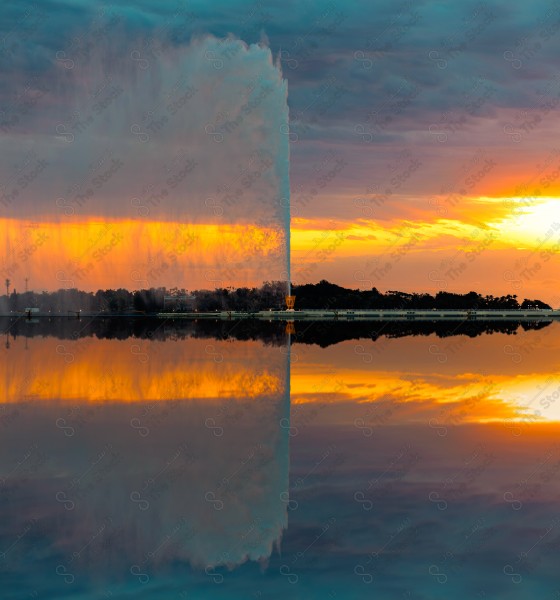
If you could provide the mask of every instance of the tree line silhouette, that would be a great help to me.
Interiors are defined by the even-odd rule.
[[[228,311],[240,311],[249,312],[285,309],[286,282],[274,281],[264,283],[260,287],[218,288],[214,290],[196,290],[189,292],[184,289],[162,287],[131,291],[122,288],[87,292],[76,289],[60,289],[56,291],[39,293],[31,291],[19,293],[15,290],[0,297],[0,312],[4,314],[12,312],[23,312],[29,308],[37,308],[42,313],[62,314],[68,311],[109,314],[154,314],[160,312],[180,312],[196,310],[201,312]],[[350,289],[322,280],[317,284],[292,285],[292,292],[296,297],[296,309],[513,309],[520,308],[551,309],[549,305],[539,300],[524,299],[520,303],[516,294],[500,296],[484,295],[473,291],[463,294],[441,291],[433,295],[426,293],[409,293],[392,290],[382,293],[374,287],[368,290]]]

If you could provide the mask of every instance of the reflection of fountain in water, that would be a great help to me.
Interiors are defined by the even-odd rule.
[[[287,525],[290,420],[289,415],[289,349],[236,342],[234,349],[218,341],[188,340],[178,347],[176,342],[170,342],[189,368],[203,372],[208,367],[207,381],[231,372],[238,362],[254,359],[253,373],[246,374],[241,385],[249,391],[260,388],[262,392],[247,398],[237,389],[237,397],[174,399],[133,403],[92,404],[76,399],[71,405],[46,400],[11,406],[19,412],[13,427],[7,427],[0,463],[4,496],[0,501],[4,518],[0,533],[3,547],[8,547],[16,534],[28,526],[38,534],[46,561],[77,578],[94,565],[97,571],[155,575],[162,566],[182,561],[210,572],[221,564],[232,567],[248,560],[267,561]],[[5,559],[15,578],[21,577],[38,545],[36,534],[22,540]],[[20,379],[20,389],[24,389],[26,370],[23,342],[12,349],[12,379]],[[266,389],[255,385],[264,364],[275,373],[277,384]],[[72,378],[72,366],[59,360],[57,373],[50,369],[50,379]],[[154,358],[150,368],[166,369],[165,361]],[[77,343],[65,341],[68,352]],[[213,381],[216,389],[227,382]],[[114,340],[115,349],[122,342]]]

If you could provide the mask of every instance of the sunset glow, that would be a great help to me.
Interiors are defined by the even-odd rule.
[[[4,362],[1,369],[8,402],[18,403],[22,398],[34,402],[53,401],[65,404],[77,401],[92,403],[120,403],[183,400],[201,400],[209,404],[225,398],[246,398],[252,400],[280,393],[284,384],[280,375],[262,361],[249,363],[246,359],[255,355],[255,344],[248,343],[242,352],[233,358],[229,345],[213,341],[169,344],[140,341],[95,340],[86,338],[75,342],[50,338],[32,340],[25,352],[25,358],[35,366],[24,374],[18,361]],[[12,347],[17,356],[21,356],[23,340],[19,339]]]
[[[560,490],[560,0],[400,0],[283,2],[279,0],[152,0],[114,2],[9,0],[0,4],[0,594],[3,600],[191,600],[363,600],[559,599]]]
[[[365,415],[370,421],[456,424],[496,422],[518,422],[522,424],[560,420],[560,379],[557,375],[555,356],[560,347],[552,328],[542,332],[528,332],[512,342],[489,337],[479,340],[398,339],[382,338],[376,342],[345,343],[325,351],[296,345],[293,350],[291,374],[291,398],[294,406],[309,405],[328,407],[323,418],[351,423]],[[262,348],[258,342],[245,342],[232,354],[231,343],[188,339],[168,343],[144,340],[96,340],[84,338],[77,341],[33,338],[26,341],[21,337],[11,342],[10,355],[17,359],[3,363],[1,378],[5,383],[8,401],[56,402],[65,405],[74,401],[99,404],[193,400],[211,404],[222,398],[244,398],[250,402],[281,393],[284,383],[282,374],[267,365],[286,354],[279,348]],[[485,354],[497,358],[494,368],[483,375],[479,374]],[[403,353],[408,354],[409,368],[401,371],[400,359]],[[320,352],[325,364],[318,370],[315,361]],[[23,368],[23,359],[34,365],[27,373]],[[437,359],[443,356],[451,356],[444,363]],[[349,361],[354,356],[365,360]]]
[[[258,261],[275,258],[284,243],[282,232],[275,228],[264,228],[248,224],[217,225],[213,224],[193,224],[129,220],[110,221],[97,219],[83,220],[76,218],[69,222],[0,220],[0,234],[4,242],[4,253],[0,271],[15,282],[27,276],[36,290],[51,290],[63,287],[95,291],[101,288],[120,288],[137,289],[160,286],[210,289],[236,284],[256,285],[272,273]],[[278,263],[276,276],[280,277],[282,265]]]

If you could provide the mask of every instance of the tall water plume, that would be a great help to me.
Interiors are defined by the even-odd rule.
[[[32,289],[125,287],[131,289],[162,286],[195,289],[259,284],[264,280],[289,280],[289,148],[287,85],[268,47],[234,39],[196,38],[187,45],[158,45],[152,40],[131,38],[117,28],[100,44],[86,35],[65,45],[52,57],[52,66],[39,72],[30,82],[13,80],[14,101],[3,109],[0,125],[3,131],[0,149],[10,159],[0,164],[0,231],[5,242],[0,255],[0,274],[21,291],[26,277]]]

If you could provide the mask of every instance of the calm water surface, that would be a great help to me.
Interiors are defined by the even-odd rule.
[[[134,322],[4,322],[0,384],[0,597],[8,599],[141,599],[272,598],[339,599],[560,598],[560,374],[560,325],[556,322],[539,328],[460,326],[295,323],[296,333],[286,334],[283,324]]]

